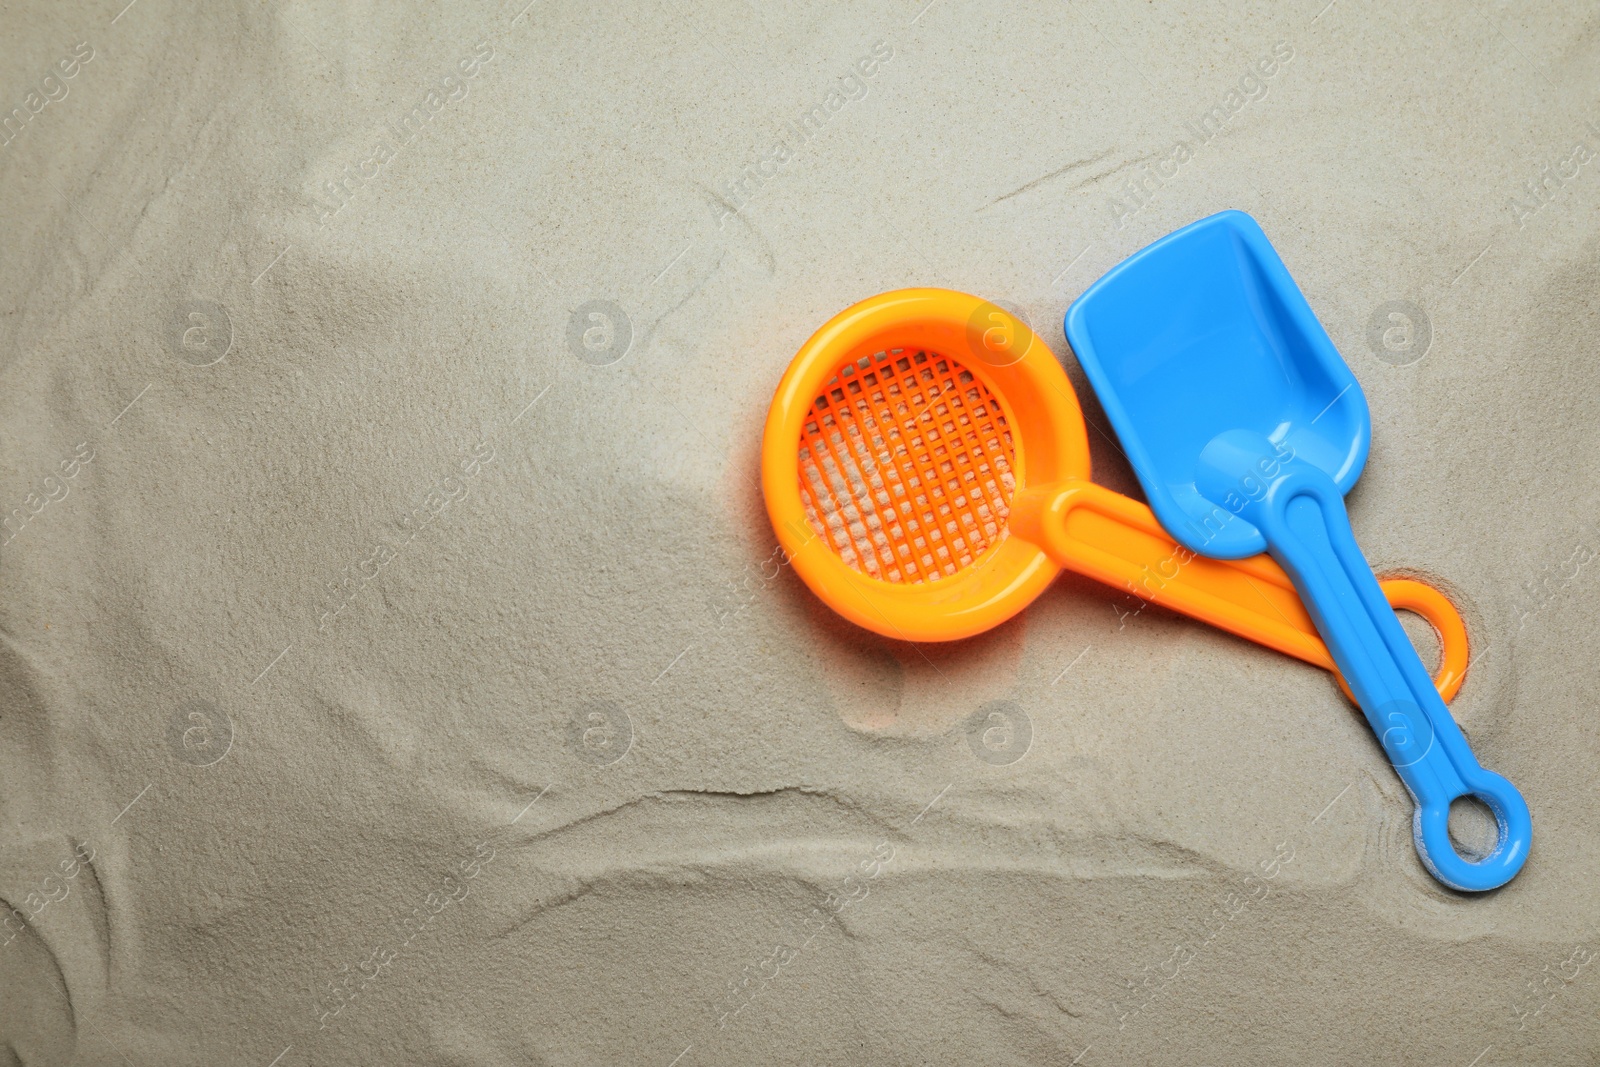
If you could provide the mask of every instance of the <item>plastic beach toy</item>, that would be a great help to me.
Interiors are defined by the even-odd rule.
[[[1414,839],[1422,861],[1439,881],[1458,890],[1481,891],[1498,887],[1514,877],[1527,858],[1532,831],[1528,807],[1510,781],[1481,767],[1432,684],[1353,537],[1342,499],[1362,473],[1372,429],[1363,393],[1260,227],[1246,214],[1230,210],[1183,228],[1135,254],[1098,281],[1073,304],[1066,317],[1066,334],[1111,419],[1155,513],[1168,531],[1190,550],[1217,559],[1240,559],[1267,550],[1288,573],[1383,748],[1415,800]],[[1451,801],[1467,794],[1484,802],[1495,814],[1499,835],[1493,851],[1474,863],[1455,853],[1446,828]]]
[[[1144,505],[1091,483],[1086,428],[1072,387],[1053,353],[1023,322],[977,297],[939,289],[911,289],[875,296],[835,316],[802,347],[778,385],[763,435],[763,492],[774,529],[796,572],[825,603],[855,623],[889,637],[915,641],[955,640],[984,631],[1022,611],[1066,567],[1329,670],[1334,663],[1284,571],[1267,556],[1218,562],[1177,545]],[[1422,614],[1440,634],[1443,663],[1436,682],[1445,700],[1455,695],[1467,662],[1466,633],[1459,616],[1440,592],[1420,583],[1399,579],[1383,585],[1391,603]]]

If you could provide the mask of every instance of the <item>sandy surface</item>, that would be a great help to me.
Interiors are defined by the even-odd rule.
[[[16,910],[0,938],[0,1062],[35,1064],[1218,1064],[1591,1064],[1600,1052],[1600,824],[1594,801],[1600,386],[1600,18],[1589,4],[1289,2],[984,6],[964,0],[825,5],[333,4],[329,2],[6,4],[0,90],[13,115],[0,156],[0,506],[0,895]],[[851,302],[902,285],[944,285],[1024,307],[1105,428],[1059,330],[1066,305],[1102,272],[1164,232],[1229,206],[1259,218],[1366,390],[1376,424],[1371,460],[1349,508],[1373,564],[1428,576],[1458,598],[1477,658],[1453,709],[1483,762],[1517,782],[1535,813],[1533,858],[1504,891],[1470,899],[1440,889],[1414,856],[1409,801],[1363,721],[1322,672],[1068,577],[1010,625],[957,647],[898,647],[838,621],[775,558],[756,483],[757,439],[771,389],[810,331]],[[1138,491],[1109,440],[1091,429],[1098,481]],[[1219,104],[1228,118],[1207,140],[1189,128]],[[1384,341],[1391,301],[1419,312]]]

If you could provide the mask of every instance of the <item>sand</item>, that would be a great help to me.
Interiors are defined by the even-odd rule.
[[[959,0],[834,5],[173,3],[9,4],[0,105],[14,111],[0,150],[0,493],[0,895],[15,911],[0,937],[0,1062],[23,1064],[1263,1064],[1589,1064],[1600,1050],[1600,822],[1594,803],[1600,389],[1593,374],[1600,300],[1600,19],[1588,5],[1281,3],[1017,5],[1000,10]],[[906,285],[947,286],[1024,308],[1086,402],[1097,481],[1138,493],[1059,329],[1067,304],[1103,272],[1162,233],[1229,206],[1260,220],[1359,379],[1374,413],[1373,454],[1349,510],[1372,562],[1446,587],[1467,617],[1475,660],[1453,710],[1482,761],[1518,783],[1535,814],[1532,859],[1505,890],[1470,898],[1440,888],[1415,858],[1409,800],[1362,720],[1325,673],[1069,576],[1001,630],[955,646],[905,647],[854,629],[819,604],[775,554],[756,481],[758,433],[777,377],[812,330],[853,301]]]

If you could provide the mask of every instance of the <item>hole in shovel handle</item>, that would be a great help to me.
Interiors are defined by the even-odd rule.
[[[1465,794],[1452,801],[1449,811],[1448,826],[1450,837],[1458,854],[1474,862],[1481,860],[1492,852],[1498,840],[1499,833],[1496,819],[1491,809],[1471,794]]]

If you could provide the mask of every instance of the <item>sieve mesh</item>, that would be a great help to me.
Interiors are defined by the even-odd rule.
[[[808,520],[847,565],[871,577],[898,583],[923,583],[954,575],[1005,537],[1006,519],[1015,487],[1013,439],[996,396],[974,375],[954,359],[931,352],[896,348],[843,365],[808,411],[799,444],[800,492]]]

